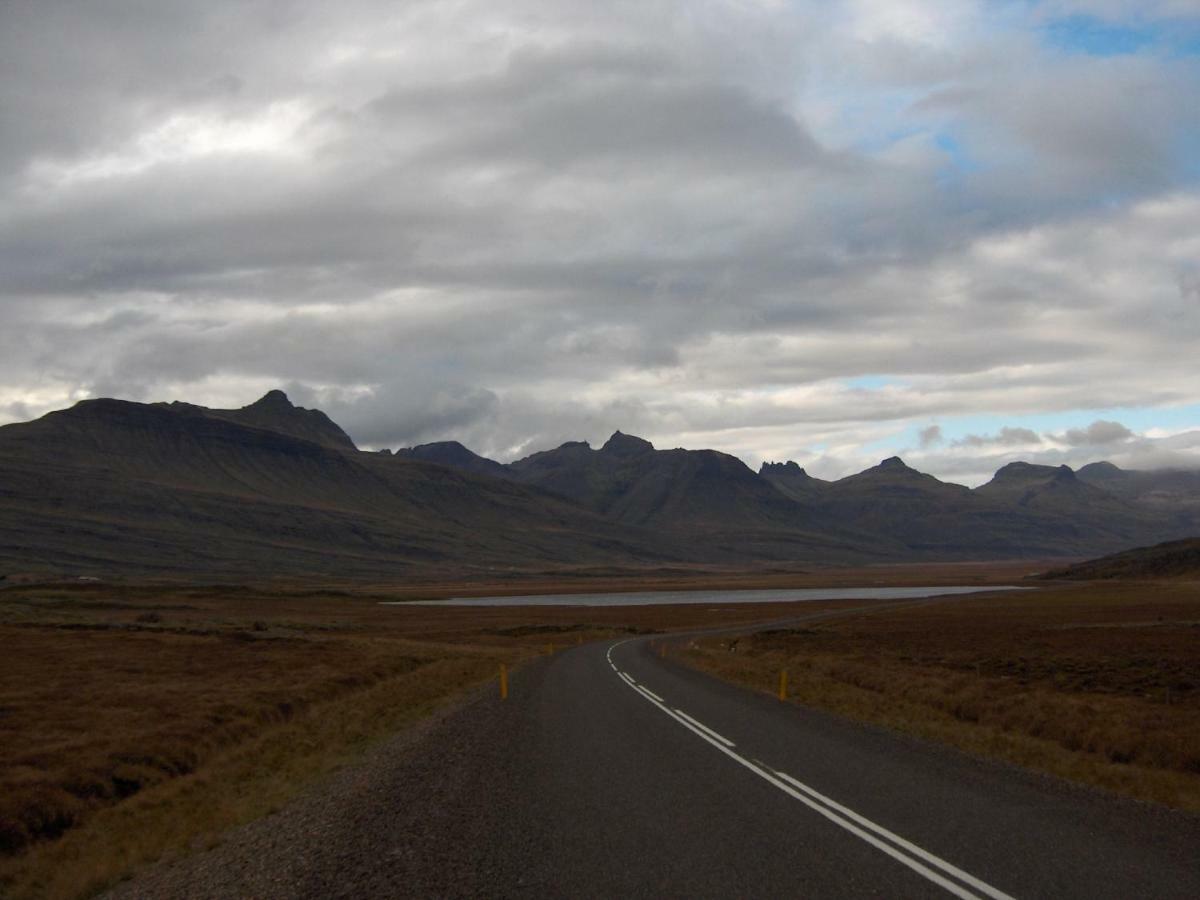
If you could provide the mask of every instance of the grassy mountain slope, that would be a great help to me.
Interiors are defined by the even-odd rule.
[[[1043,577],[1049,579],[1087,580],[1116,579],[1200,579],[1200,538],[1191,538],[1177,541],[1167,542],[1153,546],[1136,548],[1050,572]]]
[[[244,576],[312,574],[353,577],[387,577],[415,570],[452,567],[458,572],[586,562],[631,564],[646,560],[678,558],[673,547],[659,537],[616,526],[570,504],[515,485],[431,465],[327,446],[188,406],[164,406],[97,399],[29,423],[0,427],[0,563],[6,567],[79,571],[204,572]]]

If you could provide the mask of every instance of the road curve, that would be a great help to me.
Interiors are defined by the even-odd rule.
[[[531,707],[535,715],[523,737],[523,795],[545,812],[517,817],[536,835],[537,854],[520,865],[519,892],[546,896],[813,897],[1188,897],[1200,897],[1200,828],[1195,818],[1118,800],[1009,767],[977,761],[956,752],[846,721],[729,685],[658,657],[645,638],[567,651],[521,689],[517,704]]]
[[[648,637],[574,647],[516,673],[506,702],[490,691],[374,767],[346,773],[333,789],[242,831],[216,850],[124,886],[115,896],[396,897],[767,897],[1200,898],[1200,818],[1123,800],[750,692],[657,656]]]

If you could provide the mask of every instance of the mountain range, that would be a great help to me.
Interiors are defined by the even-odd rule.
[[[1078,470],[1013,462],[976,490],[940,481],[895,459],[838,481],[816,480],[792,461],[751,470],[738,458],[712,450],[657,449],[645,440],[617,431],[600,449],[576,441],[503,465],[452,441],[391,451],[363,451],[323,412],[297,407],[279,390],[246,407],[227,411],[183,403],[147,404],[105,399],[88,400],[36,420],[0,427],[0,573],[199,575],[215,578],[335,577],[359,580],[651,568],[707,563],[725,566],[1090,556],[1200,533],[1200,471],[1133,472],[1100,462]]]

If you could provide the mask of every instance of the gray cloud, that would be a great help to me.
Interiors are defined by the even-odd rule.
[[[1196,62],[1154,54],[1108,59],[1063,54],[1039,42],[1040,13],[995,16],[985,5],[933,5],[902,18],[870,4],[620,3],[405,3],[146,4],[108,0],[67,11],[52,4],[6,4],[0,15],[0,418],[24,418],[93,394],[238,405],[277,385],[331,413],[363,444],[390,446],[453,436],[503,458],[568,438],[600,439],[615,428],[642,432],[664,446],[711,444],[752,459],[808,452],[854,460],[859,448],[958,417],[1195,403],[1200,384],[1191,356],[1200,332],[1194,277],[1200,197],[1189,152],[1200,129]],[[922,437],[929,458],[948,471],[1005,447],[1037,442],[1017,427],[954,442]],[[1077,443],[1130,448],[1138,442],[1096,432]],[[1166,19],[1181,13],[1165,1],[1142,15]],[[854,389],[854,379],[883,374],[883,386]]]
[[[944,442],[944,438],[941,427],[937,425],[930,425],[920,430],[918,434],[920,447],[926,449],[935,446]]]
[[[1098,446],[1112,444],[1127,441],[1134,437],[1133,432],[1123,425],[1115,421],[1097,420],[1084,429],[1068,429],[1058,439],[1072,446]]]
[[[1194,269],[1181,273],[1179,277],[1179,288],[1181,297],[1185,300],[1200,302],[1200,271]]]
[[[954,442],[955,446],[972,447],[1003,446],[1012,446],[1041,443],[1042,439],[1037,433],[1028,428],[1010,427],[1005,426],[993,435],[981,435],[969,434]]]
[[[485,425],[499,414],[498,396],[486,389],[442,382],[436,379],[424,379],[420,381],[385,385],[373,394],[356,397],[312,390],[307,385],[293,384],[288,386],[293,403],[321,408],[355,437],[363,447],[388,448],[408,446],[443,438],[448,435],[475,433],[481,424]]]

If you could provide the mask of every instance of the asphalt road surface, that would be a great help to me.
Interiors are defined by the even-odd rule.
[[[514,740],[524,747],[521,796],[544,813],[518,815],[536,835],[537,856],[525,860],[520,887],[532,895],[632,897],[1023,897],[1200,898],[1200,834],[1194,818],[1168,814],[1149,806],[1120,802],[1006,766],[992,765],[877,729],[862,727],[735,687],[658,658],[645,638],[569,651],[513,693]]]
[[[761,897],[1200,898],[1200,818],[1108,796],[746,691],[657,657],[648,638],[573,647],[516,674],[504,703],[491,690],[410,742],[341,777],[326,793],[247,828],[215,850],[126,885],[118,896],[261,897]]]

